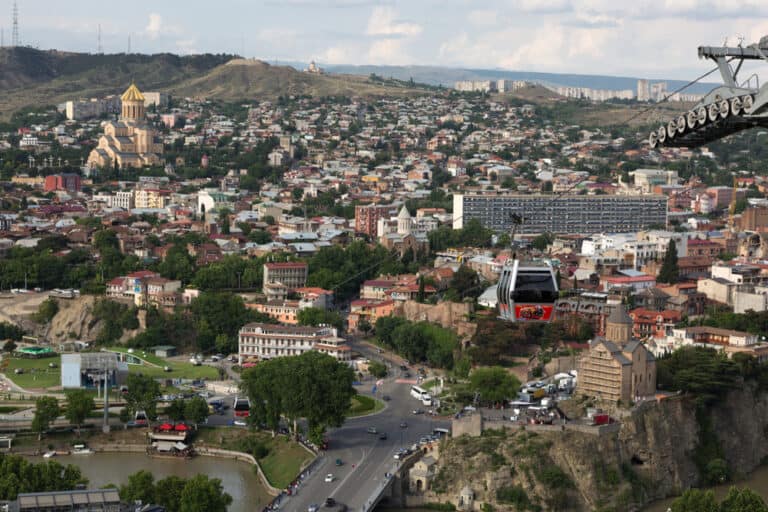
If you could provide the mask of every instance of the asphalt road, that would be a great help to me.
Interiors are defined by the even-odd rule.
[[[305,512],[312,503],[322,506],[327,497],[333,497],[337,502],[346,504],[351,511],[359,510],[371,496],[372,492],[382,483],[386,472],[392,472],[396,466],[395,453],[400,447],[409,447],[437,427],[449,428],[449,422],[424,414],[415,415],[412,411],[419,408],[428,409],[410,395],[411,383],[400,378],[399,362],[392,358],[389,363],[390,375],[376,393],[377,398],[387,395],[391,397],[384,410],[371,416],[349,419],[342,427],[329,432],[329,448],[317,467],[301,486],[296,494],[288,499],[280,509],[295,512]],[[366,347],[356,346],[358,350],[369,357],[380,359],[391,356],[376,353]],[[372,382],[367,382],[357,388],[361,394],[371,395]],[[374,435],[367,432],[368,427],[375,427],[379,433]],[[326,474],[333,474],[333,482],[325,482]],[[387,440],[378,439],[381,432],[387,432]],[[335,464],[336,459],[341,459],[344,464],[340,467]],[[404,420],[407,424],[406,429],[399,426]]]

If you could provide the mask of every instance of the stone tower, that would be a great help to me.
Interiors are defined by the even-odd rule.
[[[122,121],[138,123],[143,122],[145,118],[145,99],[143,95],[134,83],[131,84],[121,97],[122,102],[121,119]]]
[[[605,340],[615,343],[621,347],[631,341],[632,335],[633,320],[628,314],[623,304],[618,304],[611,312],[606,321]]]

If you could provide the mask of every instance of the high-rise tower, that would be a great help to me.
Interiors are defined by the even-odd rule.
[[[11,46],[15,47],[20,45],[19,31],[18,22],[18,6],[15,0],[13,4],[12,19],[12,39]]]

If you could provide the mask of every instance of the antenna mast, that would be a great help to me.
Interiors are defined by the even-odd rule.
[[[101,27],[99,23],[98,27],[97,38],[97,54],[101,54],[103,53],[102,44],[101,31]]]
[[[18,6],[15,0],[13,4],[12,19],[12,42],[11,46],[16,47],[20,45],[19,33],[18,22]]]
[[[128,42],[127,53],[130,54],[131,52],[131,36],[129,33],[128,38]]]

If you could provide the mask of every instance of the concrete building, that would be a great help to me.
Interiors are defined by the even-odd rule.
[[[120,120],[103,123],[104,135],[100,137],[97,147],[92,150],[88,158],[88,165],[92,167],[105,168],[116,166],[123,168],[134,168],[160,164],[160,156],[163,152],[163,144],[157,137],[153,129],[147,125],[145,118],[145,98],[135,84],[131,85],[121,97],[122,104]]]
[[[115,114],[120,112],[121,106],[121,98],[115,94],[104,98],[95,98],[71,101],[67,101],[65,105],[65,114],[68,120],[83,120],[98,117],[107,114]]]
[[[135,208],[144,209],[160,209],[165,208],[167,202],[170,197],[170,192],[156,189],[137,189],[135,192],[134,202]]]
[[[81,179],[79,175],[71,173],[66,173],[64,174],[59,174],[46,176],[43,187],[45,192],[57,191],[78,192],[81,190]]]
[[[589,350],[580,358],[579,365],[578,381],[576,390],[579,394],[600,399],[613,404],[620,402],[625,406],[644,397],[654,395],[656,388],[656,359],[644,344],[632,339],[633,321],[622,305],[616,306],[606,320],[605,337],[595,338],[590,344]]]
[[[32,493],[20,493],[14,501],[10,502],[8,508],[3,509],[12,512],[124,512],[129,510],[120,500],[118,489],[114,488],[107,488],[94,490],[75,490]]]
[[[379,237],[378,227],[379,221],[381,219],[387,220],[398,215],[398,205],[381,205],[374,204],[370,205],[359,205],[355,207],[355,232],[368,235],[371,239]]]
[[[305,287],[308,273],[308,265],[304,262],[278,262],[264,264],[263,273],[263,290],[269,301],[278,300],[285,300],[288,293],[292,290]]]
[[[127,363],[118,361],[117,354],[108,352],[61,354],[61,386],[65,389],[71,389],[94,388],[103,386],[104,379],[107,378],[108,385],[112,387],[117,386],[125,382],[128,372]]]
[[[238,358],[240,363],[271,359],[276,357],[297,356],[313,350],[328,354],[340,361],[347,361],[351,359],[351,350],[343,338],[339,337],[336,329],[331,327],[315,327],[279,325],[255,323],[248,323],[240,329],[238,337]]]
[[[478,219],[483,226],[498,232],[511,232],[513,213],[525,219],[516,231],[521,234],[539,234],[545,232],[560,234],[591,234],[601,232],[635,232],[656,225],[666,226],[667,220],[667,198],[663,196],[568,195],[559,196],[508,194],[453,194],[454,229],[460,229],[471,219]]]

